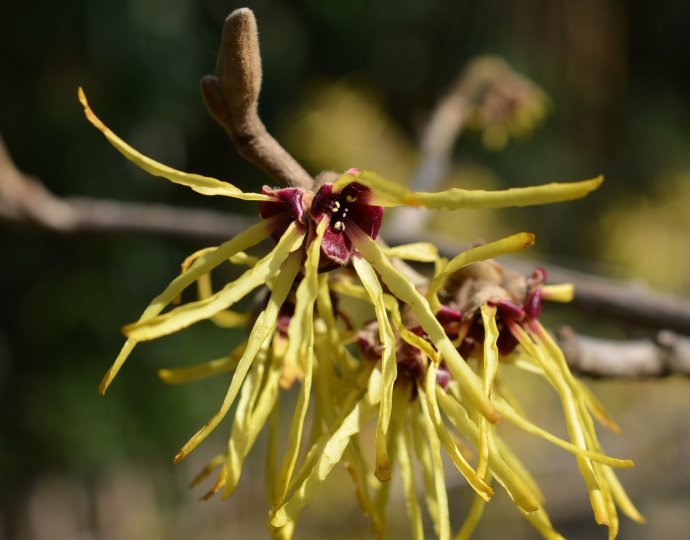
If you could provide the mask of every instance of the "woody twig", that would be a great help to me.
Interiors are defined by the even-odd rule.
[[[207,75],[201,79],[201,90],[207,109],[214,119],[224,128],[240,154],[274,179],[285,184],[309,189],[315,181],[297,162],[268,132],[258,114],[258,101],[262,78],[261,62],[256,21],[253,12],[246,7],[232,12],[225,21],[217,62],[216,75]]]

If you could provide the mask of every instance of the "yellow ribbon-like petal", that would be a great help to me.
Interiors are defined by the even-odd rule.
[[[345,338],[343,329],[338,326],[331,298],[331,287],[328,274],[322,274],[319,278],[319,291],[317,299],[317,310],[320,317],[324,322],[326,326],[326,334],[329,347],[329,352],[334,364],[342,373],[356,370],[359,364],[353,365],[352,360],[345,347]]]
[[[443,462],[441,452],[441,442],[430,413],[428,400],[422,387],[418,385],[419,403],[421,413],[416,422],[424,427],[424,434],[429,444],[429,462],[422,463],[424,467],[431,467],[431,475],[433,479],[433,499],[432,504],[433,514],[430,507],[430,513],[435,520],[435,531],[439,539],[450,539],[451,534],[448,504]],[[486,497],[485,493],[479,496]],[[422,430],[417,430],[416,435]]]
[[[547,355],[519,325],[511,324],[510,330],[520,344],[530,356],[542,369],[561,399],[569,435],[573,443],[584,450],[588,450],[583,423],[576,399],[557,363]],[[610,525],[610,518],[602,488],[598,479],[591,460],[582,456],[577,456],[578,467],[587,487],[597,523],[606,525]]]
[[[496,321],[496,308],[484,305],[481,308],[481,315],[485,333],[483,348],[482,374],[483,390],[487,399],[492,399],[494,381],[498,368],[498,350],[497,346],[498,332]],[[480,478],[485,478],[489,464],[489,451],[491,444],[490,439],[493,434],[493,427],[484,416],[479,416],[478,454],[477,458],[476,473]]]
[[[383,381],[381,402],[376,432],[376,459],[375,476],[382,482],[387,482],[392,477],[387,448],[387,433],[391,415],[393,399],[393,388],[397,375],[397,368],[395,352],[395,337],[387,316],[383,296],[383,291],[372,266],[366,260],[356,255],[352,260],[353,266],[366,290],[374,306],[379,329],[379,335],[383,347],[381,367]]]
[[[490,500],[494,493],[490,486],[481,478],[477,474],[465,458],[455,442],[452,439],[446,427],[441,418],[437,400],[437,392],[438,386],[436,378],[437,372],[436,368],[433,364],[429,364],[427,368],[425,387],[425,396],[420,395],[421,400],[424,396],[428,406],[425,412],[436,431],[436,435],[458,470],[465,478],[473,489],[482,497],[486,500]]]
[[[633,461],[628,459],[621,459],[612,457],[596,452],[581,448],[560,438],[537,426],[517,413],[504,399],[497,398],[494,403],[504,419],[526,432],[540,437],[576,455],[580,455],[592,460],[612,467],[621,468],[629,468],[634,466]]]
[[[252,421],[251,413],[262,389],[262,382],[266,368],[266,345],[259,353],[242,385],[229,439],[227,455],[222,473],[223,483],[218,488],[224,488],[223,498],[229,496],[235,488],[240,476],[242,465],[242,460],[253,444],[256,436],[262,427],[263,423],[257,428]],[[228,477],[230,473],[234,474],[232,478]]]
[[[136,165],[151,175],[165,178],[174,183],[186,186],[205,195],[218,195],[241,199],[258,201],[271,200],[267,195],[256,193],[244,193],[240,189],[229,183],[201,175],[185,173],[162,164],[138,152],[115,134],[96,116],[89,106],[83,88],[78,89],[78,98],[84,108],[86,116],[90,123],[96,127],[119,152]]]
[[[412,441],[406,424],[409,400],[409,386],[403,386],[396,391],[394,412],[395,434],[395,456],[400,468],[405,496],[405,501],[410,527],[410,533],[413,540],[423,540],[424,536],[422,515],[417,495],[417,488],[411,455]]]
[[[334,467],[340,460],[351,438],[360,431],[365,423],[375,414],[378,401],[372,401],[373,396],[380,396],[380,377],[378,371],[372,371],[369,389],[363,398],[359,400],[335,431],[323,448],[310,472],[303,482],[298,485],[289,500],[276,510],[270,522],[272,527],[279,528],[294,520],[299,511],[306,505],[316,489],[325,479]]]
[[[400,184],[392,182],[381,177],[372,171],[364,170],[360,170],[356,172],[347,172],[340,177],[333,185],[333,192],[337,193],[350,184],[356,182],[372,189],[374,193],[374,199],[373,203],[382,206],[393,206],[404,205],[419,206],[412,192],[406,187]]]
[[[359,375],[352,385],[349,385],[349,391],[340,401],[340,408],[337,415],[330,422],[327,430],[322,433],[317,441],[313,443],[302,462],[298,471],[293,477],[287,491],[294,492],[297,486],[301,486],[313,472],[315,466],[325,447],[362,397],[363,393],[371,386],[375,390],[380,390],[380,372],[372,378],[374,363],[370,362],[364,366]],[[367,399],[378,399],[379,396],[372,396]],[[352,439],[351,444],[356,444],[356,440]]]
[[[426,242],[417,242],[415,243],[405,244],[392,247],[384,247],[383,251],[388,258],[399,258],[405,260],[420,262],[436,262],[439,258],[438,248],[433,244]]]
[[[274,507],[282,502],[286,494],[297,461],[303,428],[310,397],[313,372],[314,352],[314,307],[318,294],[318,270],[322,240],[328,221],[324,218],[317,227],[317,236],[308,247],[303,279],[297,288],[295,310],[288,329],[289,343],[284,362],[297,363],[298,358],[304,359],[304,376],[295,410],[289,438],[288,448],[284,456],[283,463],[276,482],[274,500]]]
[[[262,384],[260,394],[251,401],[246,413],[241,412],[239,404],[235,416],[232,435],[228,443],[227,459],[225,463],[226,479],[222,498],[228,498],[234,491],[239,481],[244,461],[274,408],[276,403],[279,391],[279,382],[282,366],[279,358],[273,357],[271,361],[268,371]],[[235,424],[237,424],[237,435],[235,431]]]
[[[445,209],[449,210],[466,209],[501,208],[512,206],[525,206],[561,202],[581,198],[599,187],[603,181],[603,176],[577,182],[561,183],[552,183],[535,186],[492,191],[482,190],[469,190],[454,188],[435,193],[413,192],[404,186],[384,179],[370,171],[363,170],[355,172],[346,172],[334,184],[333,191],[338,192],[350,184],[356,182],[366,186],[374,191],[374,202],[382,206],[421,206],[432,209]]]
[[[442,287],[446,279],[453,273],[470,264],[497,257],[506,254],[516,252],[524,248],[534,244],[535,236],[530,233],[523,232],[502,239],[469,249],[461,253],[451,260],[444,266],[442,271],[436,275],[429,285],[426,295],[426,297],[432,307],[432,311],[436,312],[442,307],[436,295],[437,291]]]
[[[512,188],[505,190],[490,191],[482,190],[469,190],[454,188],[435,193],[426,193],[420,192],[414,193],[414,199],[417,204],[431,209],[444,209],[448,210],[467,209],[501,208],[513,206],[528,206],[562,202],[582,198],[599,187],[605,178],[601,175],[591,179],[576,182],[562,183],[552,183],[530,187]]]
[[[368,236],[361,231],[355,231],[355,227],[348,227],[348,232],[353,242],[362,255],[378,272],[392,293],[403,302],[407,303],[434,345],[442,356],[455,379],[461,387],[464,394],[478,409],[485,416],[493,423],[498,422],[499,416],[489,400],[485,397],[478,377],[459,354],[446,334],[443,328],[434,315],[427,301],[416,289],[409,279],[393,267],[385,257],[378,245]]]
[[[229,372],[236,368],[237,364],[243,353],[246,347],[246,340],[232,351],[229,355],[207,362],[189,367],[166,369],[159,370],[158,375],[166,384],[179,384],[198,380]]]
[[[455,540],[469,540],[479,523],[483,514],[487,501],[477,494],[474,495],[473,501],[460,529],[455,537]],[[491,479],[490,473],[488,473],[485,479],[488,485],[490,485]]]
[[[278,223],[278,219],[268,219],[251,226],[217,248],[203,254],[193,263],[189,269],[183,272],[168,285],[164,291],[154,298],[140,317],[138,322],[143,322],[155,317],[187,287],[199,278],[235,254],[257,244],[269,236],[275,229]],[[98,390],[103,394],[107,389],[136,345],[138,340],[130,337],[126,342],[113,364],[105,375]]]
[[[523,515],[542,536],[546,540],[564,540],[566,539],[554,529],[550,521],[548,516],[543,508],[537,509],[537,511]]]
[[[247,346],[238,364],[223,402],[218,412],[187,442],[176,456],[174,462],[178,462],[185,458],[216,427],[229,411],[254,360],[267,338],[274,333],[279,310],[286,299],[300,266],[302,253],[293,253],[289,257],[275,282],[274,288],[265,309],[259,314],[247,340]]]
[[[229,307],[246,296],[250,292],[277,274],[288,255],[298,249],[302,244],[305,233],[294,221],[289,227],[273,250],[252,268],[247,271],[234,281],[227,284],[218,292],[208,298],[186,304],[164,314],[142,320],[124,327],[127,336],[138,341],[145,341],[155,339],[173,333],[189,326],[201,320],[208,319],[220,311]]]
[[[517,471],[513,470],[502,456],[496,451],[494,451],[495,445],[490,450],[489,469],[492,475],[506,490],[515,504],[525,512],[533,512],[540,508],[539,496],[530,488],[530,484],[519,475]],[[435,394],[439,404],[444,413],[461,434],[477,445],[479,438],[478,427],[469,417],[466,410],[453,398],[444,392],[440,391]]]

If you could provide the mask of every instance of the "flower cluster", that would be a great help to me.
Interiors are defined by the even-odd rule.
[[[377,536],[385,534],[385,508],[394,464],[402,478],[412,537],[424,538],[413,460],[421,467],[427,509],[438,538],[451,538],[442,454],[444,450],[477,496],[458,537],[469,537],[493,492],[494,480],[506,490],[525,517],[547,538],[560,538],[549,522],[537,484],[497,432],[496,424],[501,418],[574,454],[587,486],[597,522],[608,526],[613,537],[618,530],[616,504],[632,519],[642,519],[628,499],[611,468],[632,466],[632,462],[604,456],[591,417],[616,427],[591,393],[570,372],[558,347],[538,321],[542,300],[568,301],[571,288],[544,284],[543,270],[525,278],[506,270],[490,260],[533,244],[533,235],[523,233],[467,250],[450,261],[441,258],[433,245],[422,243],[389,248],[376,240],[386,207],[406,205],[436,209],[489,208],[549,203],[580,198],[598,187],[602,179],[496,191],[447,190],[439,193],[416,193],[361,169],[321,174],[313,189],[264,187],[260,193],[245,193],[225,181],[177,171],[140,154],[107,128],[91,110],[81,89],[79,96],[88,118],[119,152],[146,171],[207,195],[219,195],[259,202],[259,221],[223,244],[198,251],[184,261],[181,272],[146,309],[138,321],[123,327],[128,340],[100,385],[104,393],[138,342],[157,339],[206,319],[225,327],[248,326],[248,338],[225,358],[182,369],[160,371],[166,382],[177,383],[232,372],[230,383],[217,413],[189,439],[174,459],[177,463],[197,447],[237,403],[228,445],[195,479],[195,484],[219,469],[208,497],[218,492],[228,497],[237,487],[245,460],[264,427],[269,437],[267,476],[270,530],[276,538],[291,538],[299,513],[338,462],[347,465],[362,511],[370,517]],[[560,395],[571,441],[561,440],[526,419],[500,374],[507,362],[545,378]],[[282,393],[297,383],[300,387],[284,455],[278,456],[278,412]],[[224,262],[247,267],[241,275],[214,292],[210,274]],[[257,313],[239,314],[232,307],[256,290],[268,292]],[[423,284],[412,278],[404,259],[434,264],[432,274]],[[271,237],[276,245],[260,259],[244,251]],[[181,293],[196,282],[199,295],[196,301],[174,306]],[[363,435],[370,421],[375,423],[374,452],[368,452]],[[304,433],[309,411],[312,415],[310,436]],[[475,458],[466,457],[473,447]]]

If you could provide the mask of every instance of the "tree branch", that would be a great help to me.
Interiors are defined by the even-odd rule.
[[[548,283],[572,283],[575,288],[575,296],[568,305],[583,312],[591,314],[599,318],[610,318],[652,330],[669,330],[690,336],[690,301],[686,299],[671,297],[645,288],[638,283],[626,282],[578,272],[554,265],[506,256],[500,258],[501,265],[527,275],[538,265],[547,271]],[[386,240],[393,246],[407,243],[423,241],[430,242],[437,246],[442,257],[452,258],[470,246],[435,235],[425,231],[416,234],[400,229],[386,231]]]
[[[69,198],[59,198],[46,189],[38,180],[19,171],[11,159],[0,137],[0,219],[23,224],[32,224],[41,228],[61,233],[92,232],[144,232],[202,239],[206,241],[221,242],[243,230],[255,220],[249,217],[199,209],[177,208],[164,205],[129,203],[117,201],[79,197]]]
[[[65,233],[82,232],[126,232],[137,231],[195,238],[213,242],[223,241],[247,227],[252,218],[204,210],[178,208],[161,205],[140,204],[88,198],[59,198],[52,194],[37,180],[17,170],[0,137],[0,218],[16,223],[31,223],[52,231]],[[575,296],[570,305],[584,312],[623,321],[654,330],[669,330],[690,336],[690,301],[666,296],[643,288],[637,284],[627,283],[576,272],[553,265],[538,264],[546,269],[551,283],[571,282],[575,285]],[[428,241],[437,245],[441,254],[449,259],[468,247],[424,232],[413,236],[405,229],[387,231],[386,240],[392,245],[422,241]],[[530,274],[536,263],[505,257],[501,263],[524,274]]]
[[[142,232],[192,238],[219,244],[253,223],[253,218],[198,209],[177,208],[163,205],[139,204],[89,198],[59,198],[52,194],[37,180],[20,172],[14,165],[0,137],[0,219],[19,224],[32,224],[46,230],[61,233],[92,232]],[[589,376],[604,377],[655,377],[676,374],[690,375],[690,339],[666,330],[659,332],[655,341],[616,342],[575,335],[572,331],[562,330],[559,337],[568,361],[574,370]],[[690,336],[690,302],[666,297],[627,284],[547,266],[552,280],[575,282],[576,292],[573,307],[594,312],[597,316],[627,320],[654,329],[672,329]],[[467,246],[426,238],[438,246],[442,255],[452,257]],[[524,273],[529,273],[534,265],[512,260],[506,265]],[[407,243],[421,238],[397,235],[387,238],[392,244]]]
[[[429,192],[438,190],[442,181],[447,177],[452,163],[452,154],[456,141],[468,127],[481,128],[485,132],[498,129],[507,140],[508,126],[512,127],[513,134],[529,132],[543,117],[547,99],[543,91],[528,79],[514,71],[507,62],[497,56],[482,56],[475,59],[464,68],[452,86],[437,102],[420,139],[420,161],[411,178],[410,187],[413,191]],[[404,226],[408,231],[420,232],[426,224],[429,212],[423,209],[400,208],[387,227],[394,230]]]
[[[662,331],[658,333],[655,340],[641,340],[615,341],[577,335],[569,326],[558,330],[558,341],[572,370],[582,375],[597,378],[644,378],[677,375],[690,376],[690,338],[678,335],[669,331]]]
[[[208,110],[217,123],[223,127],[241,155],[276,180],[285,184],[311,189],[315,181],[302,167],[268,132],[258,114],[258,99],[261,87],[262,73],[256,20],[252,11],[246,7],[233,11],[226,19],[217,60],[217,76],[207,75],[201,79],[201,92]]]

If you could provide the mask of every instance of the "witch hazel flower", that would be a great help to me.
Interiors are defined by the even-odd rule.
[[[543,269],[536,269],[528,278],[490,261],[480,261],[466,265],[469,250],[448,264],[434,279],[427,294],[432,294],[431,303],[443,310],[448,306],[463,313],[454,343],[464,358],[477,360],[477,370],[482,376],[485,389],[490,389],[492,402],[503,419],[532,434],[543,438],[573,453],[588,490],[596,522],[608,526],[611,539],[617,535],[619,527],[617,507],[633,521],[644,522],[643,518],[628,497],[612,468],[633,466],[631,460],[620,460],[604,456],[594,425],[593,418],[616,433],[620,429],[590,390],[571,373],[560,348],[539,321],[543,300],[566,302],[572,298],[573,290],[571,285],[545,285],[546,274]],[[558,394],[561,400],[570,441],[566,443],[533,424],[519,412],[520,408],[513,400],[508,377],[503,375],[501,365],[509,363],[545,379]],[[487,455],[490,464],[492,451],[500,446],[493,442],[496,430],[481,417],[477,424],[478,462]],[[438,398],[447,415],[457,411],[451,392]],[[546,538],[556,537],[555,531],[546,527],[546,522],[532,522]],[[471,514],[466,523],[467,532],[476,525]],[[483,505],[480,493],[473,507],[478,508]],[[456,400],[462,401],[462,395],[455,394]]]
[[[436,193],[415,192],[366,170],[351,169],[342,174],[322,174],[313,188],[263,188],[260,193],[246,193],[226,181],[176,170],[139,153],[107,128],[91,109],[81,88],[78,95],[89,121],[128,159],[149,173],[203,194],[259,202],[259,221],[222,244],[196,252],[185,261],[181,272],[149,305],[137,321],[125,326],[126,342],[99,387],[104,394],[138,342],[162,338],[206,319],[222,326],[241,326],[252,320],[246,340],[226,357],[189,368],[162,371],[161,377],[169,382],[181,382],[232,371],[229,386],[216,414],[190,438],[174,458],[180,462],[216,428],[237,401],[237,407],[227,451],[217,456],[202,473],[201,478],[220,466],[220,472],[209,495],[221,490],[226,497],[234,491],[247,455],[264,426],[268,426],[272,449],[277,447],[277,412],[281,391],[299,381],[300,386],[286,451],[280,460],[273,449],[268,469],[269,525],[275,537],[290,538],[299,513],[338,461],[347,459],[361,505],[372,518],[376,531],[383,535],[385,500],[394,462],[400,463],[411,510],[416,515],[410,495],[416,492],[410,466],[412,446],[421,437],[437,436],[415,450],[424,467],[433,501],[430,508],[438,535],[445,538],[447,511],[443,510],[441,446],[445,447],[461,473],[483,499],[492,496],[487,457],[481,467],[471,467],[444,431],[434,400],[437,387],[455,393],[457,404],[475,426],[484,456],[491,447],[486,438],[504,412],[492,392],[492,376],[472,369],[456,345],[463,325],[444,311],[436,294],[454,268],[521,249],[532,237],[518,235],[466,252],[443,267],[424,292],[390,261],[394,258],[437,260],[434,246],[409,245],[386,249],[376,241],[386,207],[409,206],[435,209],[492,208],[550,203],[580,198],[600,186],[603,178],[497,191],[452,189]],[[380,361],[360,361],[346,347],[356,339],[357,323],[334,304],[333,295],[363,297],[373,306],[378,332]],[[374,474],[381,487],[376,498],[370,491],[370,473],[357,437],[367,421],[376,417]],[[212,291],[211,273],[227,261],[247,267],[239,277]],[[232,311],[233,306],[257,290],[268,290],[264,308],[251,316]],[[316,422],[306,454],[301,453],[308,408],[313,401]],[[524,327],[548,345],[538,326],[518,326],[509,330],[526,350]],[[262,258],[249,257],[245,251],[272,237],[276,245]],[[200,299],[175,306],[182,292],[196,283]],[[411,387],[416,389],[419,408],[407,405]],[[586,440],[580,451],[591,460],[595,452]],[[341,279],[356,274],[359,286]],[[416,321],[413,329],[405,324],[410,313]],[[508,475],[492,471],[500,482]]]
[[[292,221],[297,221],[305,225],[315,224],[325,220],[328,224],[324,233],[322,245],[322,270],[338,268],[347,264],[354,250],[351,240],[346,232],[348,228],[357,227],[373,239],[377,238],[383,216],[383,207],[372,203],[373,193],[371,189],[355,182],[347,185],[341,190],[334,190],[333,183],[320,183],[319,180],[329,179],[333,181],[340,176],[335,173],[322,173],[317,181],[318,188],[315,193],[309,193],[299,187],[272,189],[266,186],[261,191],[272,199],[262,202],[259,207],[259,215],[265,219],[278,215],[282,217],[286,225]],[[360,172],[358,169],[351,169],[344,174],[354,176]]]
[[[594,429],[593,418],[612,430],[619,430],[595,396],[569,372],[561,351],[538,321],[542,299],[567,302],[572,295],[572,285],[544,285],[545,272],[538,268],[529,278],[508,270],[487,259],[501,253],[515,251],[532,243],[534,236],[524,233],[468,250],[451,261],[436,265],[440,268],[426,290],[426,297],[408,291],[409,301],[399,301],[406,296],[395,281],[405,278],[391,275],[391,268],[379,267],[390,292],[381,295],[387,315],[365,325],[357,334],[357,342],[367,360],[381,360],[382,386],[387,384],[384,337],[392,326],[397,373],[392,388],[391,418],[386,430],[388,466],[397,465],[403,478],[410,528],[415,539],[425,537],[412,464],[415,459],[422,470],[427,509],[438,538],[450,538],[450,523],[441,453],[445,452],[476,493],[474,502],[456,538],[468,538],[475,529],[486,505],[494,493],[493,482],[504,488],[524,516],[546,538],[561,538],[549,519],[542,502],[544,498],[535,480],[500,436],[494,420],[481,407],[483,398],[503,420],[574,454],[589,492],[597,523],[608,526],[610,538],[618,535],[617,505],[632,520],[643,521],[612,470],[633,466],[632,461],[605,456]],[[546,379],[562,398],[570,442],[557,437],[528,420],[518,405],[501,366],[508,362]],[[375,302],[366,289],[367,274],[360,274],[361,286],[349,278],[336,280],[331,287],[337,294]],[[290,501],[287,506],[305,503],[304,494]],[[475,453],[474,464],[465,456]]]

